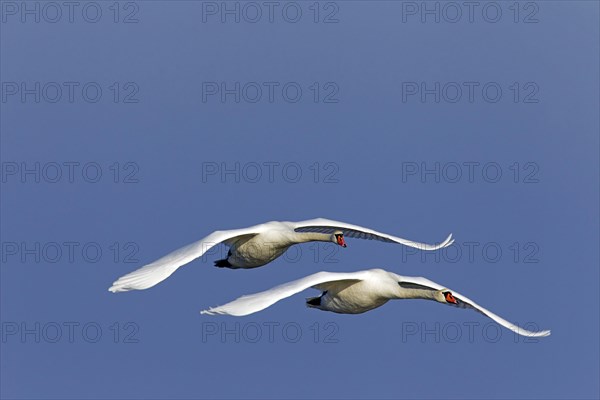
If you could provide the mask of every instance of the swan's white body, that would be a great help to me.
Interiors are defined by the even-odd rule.
[[[381,269],[373,269],[350,273],[320,272],[295,281],[284,284],[263,292],[244,296],[224,305],[202,311],[201,314],[220,314],[236,316],[248,315],[264,309],[283,299],[312,287],[322,291],[321,296],[307,299],[307,306],[337,313],[352,314],[359,314],[378,307],[393,299],[424,299],[431,300],[461,308],[471,308],[483,314],[503,326],[521,335],[531,337],[550,336],[550,331],[531,332],[509,322],[465,297],[425,278],[401,276]]]
[[[118,279],[108,290],[112,292],[147,289],[166,279],[180,267],[201,256],[212,247],[220,243],[224,243],[230,247],[228,257],[224,260],[219,260],[215,265],[233,268],[254,268],[267,264],[283,254],[291,245],[313,241],[335,242],[334,234],[341,233],[347,237],[375,240],[393,243],[397,243],[423,250],[436,250],[451,245],[454,241],[451,234],[440,244],[434,245],[416,242],[397,237],[355,225],[321,218],[298,222],[286,222],[272,221],[247,228],[224,231],[216,231],[202,239],[179,249],[137,270]]]

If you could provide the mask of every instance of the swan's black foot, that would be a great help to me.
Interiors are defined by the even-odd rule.
[[[308,298],[306,301],[307,306],[312,307],[317,307],[321,306],[321,300],[323,296],[328,292],[326,291],[322,293],[321,296],[317,297]]]
[[[229,263],[228,259],[222,259],[214,262],[214,264],[216,267],[223,268],[233,268],[233,265]]]

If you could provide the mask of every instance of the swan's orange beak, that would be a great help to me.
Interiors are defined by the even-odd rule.
[[[446,292],[445,295],[445,299],[448,303],[457,304],[458,304],[458,302],[450,292]]]
[[[344,239],[343,235],[339,235],[338,237],[337,235],[337,244],[345,248],[347,247],[347,246]]]

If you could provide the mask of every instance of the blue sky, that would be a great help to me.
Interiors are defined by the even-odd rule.
[[[599,397],[599,121],[599,10],[597,1],[481,2],[469,9],[460,3],[363,1],[254,3],[181,1],[87,2],[69,7],[55,3],[1,1],[1,162],[1,394],[3,398],[593,398]],[[214,269],[215,254],[194,262],[151,290],[113,295],[106,289],[119,276],[218,229],[239,228],[270,220],[301,220],[318,217],[342,220],[422,242],[438,242],[452,231],[458,243],[439,254],[421,254],[396,245],[348,239],[348,249],[303,244],[266,267],[248,271]],[[339,315],[305,308],[304,301],[314,290],[287,299],[258,314],[242,318],[199,316],[200,310],[322,270],[353,271],[375,267],[431,279],[464,294],[507,319],[531,328],[552,329],[552,336],[535,341],[515,337],[476,313],[419,301],[391,302],[364,315]]]

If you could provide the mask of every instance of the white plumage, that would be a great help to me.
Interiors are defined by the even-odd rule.
[[[521,335],[529,337],[541,337],[550,335],[550,331],[531,332],[515,325],[484,308],[468,298],[427,279],[419,277],[408,277],[399,275],[380,269],[373,269],[350,273],[319,272],[298,280],[287,283],[259,293],[243,296],[227,304],[202,311],[202,314],[219,314],[237,316],[248,315],[262,310],[283,299],[312,287],[322,291],[320,296],[307,299],[307,306],[337,313],[352,314],[362,313],[378,307],[393,299],[423,299],[432,300],[457,307],[474,309],[508,329]]]
[[[272,221],[247,228],[223,231],[215,231],[201,240],[181,248],[151,263],[116,280],[108,290],[112,292],[147,289],[166,279],[180,267],[201,256],[215,245],[223,243],[230,247],[228,257],[215,262],[215,266],[233,268],[254,268],[267,264],[283,254],[292,245],[313,241],[333,242],[346,248],[344,237],[377,240],[392,243],[397,243],[423,250],[436,250],[451,245],[454,241],[451,234],[440,244],[435,245],[416,242],[397,237],[355,225],[321,218],[309,220],[298,222],[286,222]]]

